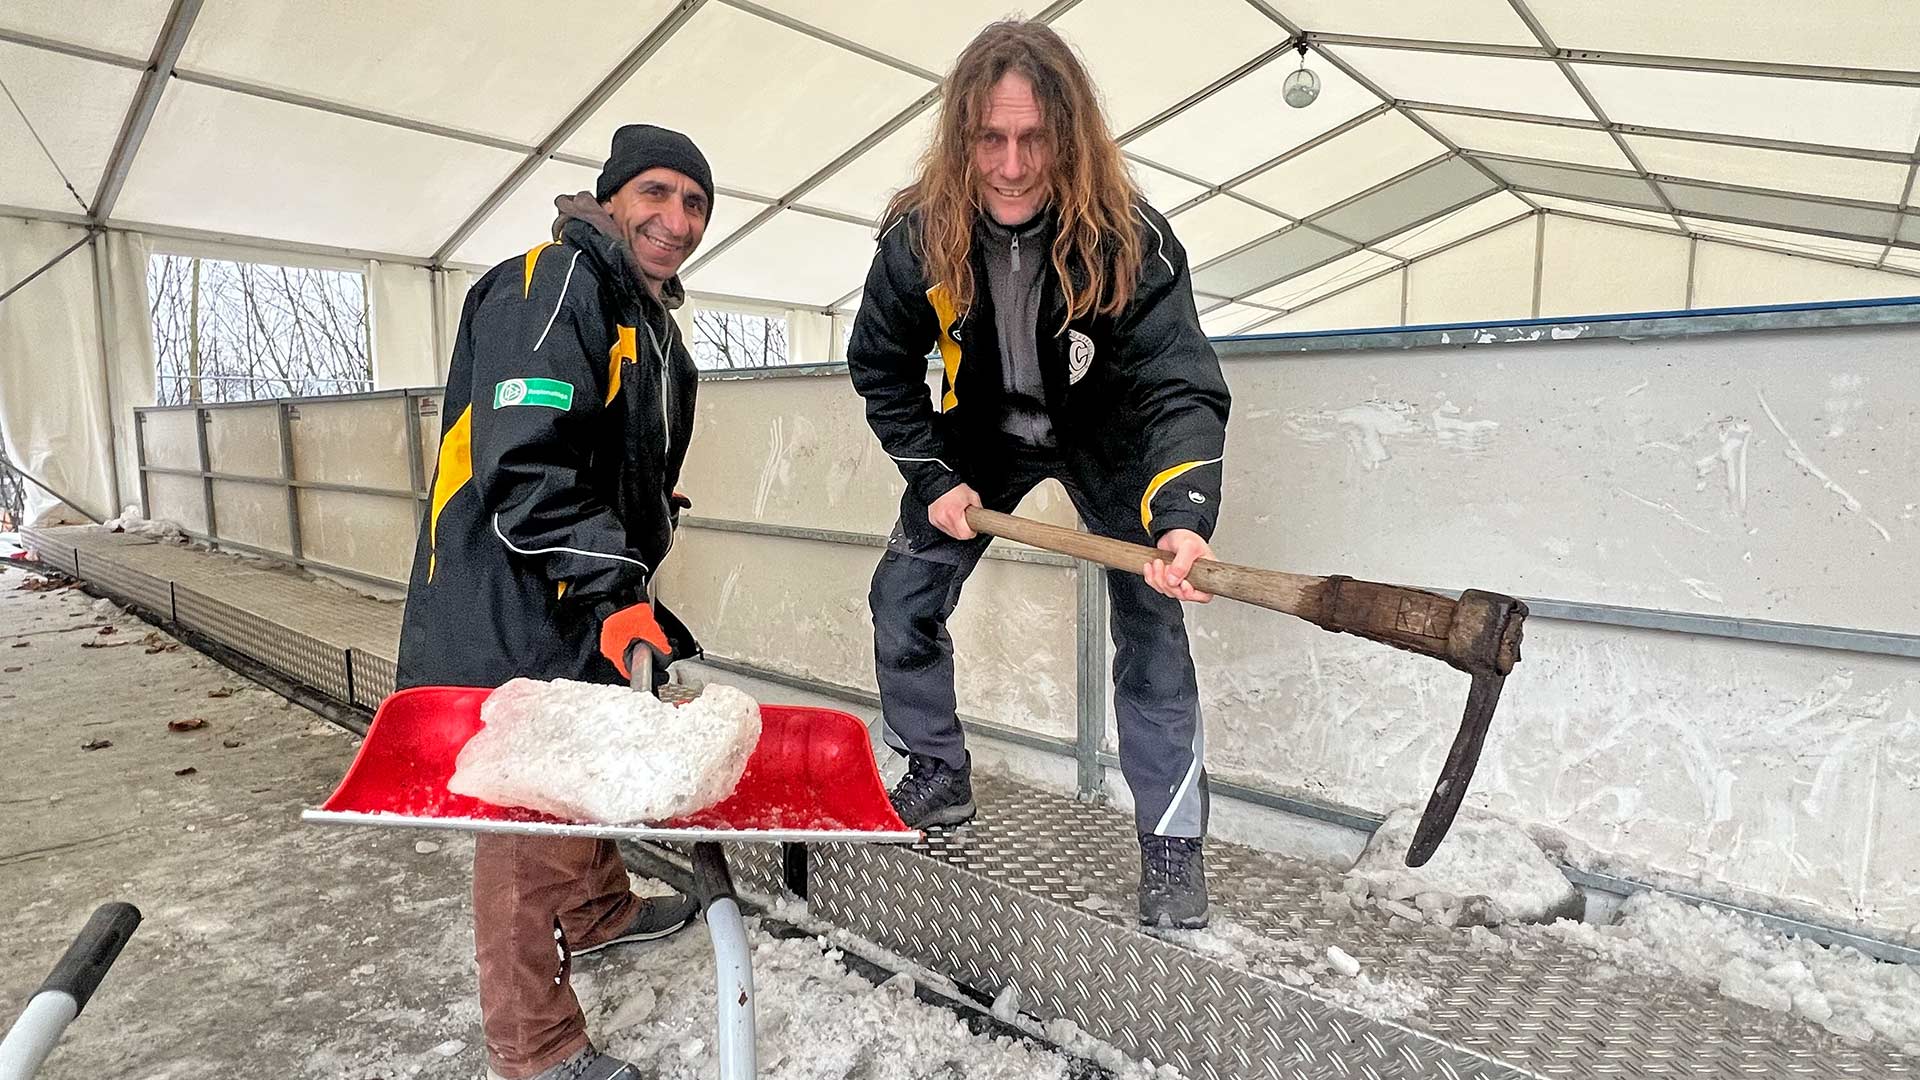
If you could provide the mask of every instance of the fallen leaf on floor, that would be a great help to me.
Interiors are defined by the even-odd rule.
[[[206,696],[209,698],[228,698],[233,696],[234,690],[230,688],[223,687],[208,691]]]
[[[175,770],[174,775],[179,776],[189,776],[197,773],[197,768],[190,766],[181,769]]]
[[[108,636],[118,633],[117,628],[111,625],[103,625],[98,628],[97,633],[101,636]]]
[[[81,748],[86,751],[96,750],[110,747],[114,744],[110,740],[102,739],[95,739],[83,744]]]
[[[167,726],[169,731],[176,732],[186,732],[208,727],[208,722],[203,718],[195,718],[170,721]]]
[[[11,647],[16,648],[23,648],[31,646],[32,642],[24,640],[13,643]]]
[[[222,742],[223,747],[229,749],[238,748],[244,745],[242,741],[237,739],[227,739]]]
[[[128,641],[124,641],[104,642],[96,640],[88,640],[81,643],[81,648],[98,649],[120,647],[134,644],[134,642]]]
[[[23,667],[17,666],[9,666],[2,669],[5,673],[16,673],[24,670]]]

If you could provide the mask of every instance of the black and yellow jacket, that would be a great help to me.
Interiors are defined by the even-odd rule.
[[[1132,533],[1132,521],[1151,539],[1180,527],[1210,538],[1217,518],[1229,396],[1217,356],[1199,323],[1185,254],[1163,216],[1137,202],[1136,221],[1144,246],[1144,260],[1131,302],[1116,316],[1087,316],[1065,326],[1066,298],[1050,259],[1044,271],[1037,330],[1046,401],[1067,470],[1113,525]],[[917,215],[906,216],[881,233],[847,351],[852,380],[865,399],[869,423],[907,481],[901,524],[910,531],[929,529],[923,508],[960,482],[978,487],[1013,449],[999,427],[1003,381],[979,224],[972,250],[975,299],[971,310],[959,312],[943,284],[929,280],[920,252]],[[927,356],[937,346],[944,371],[936,410],[926,387]],[[1057,224],[1049,209],[1035,250],[1049,251]]]
[[[586,214],[556,222],[557,240],[496,266],[471,287],[463,308],[443,405],[443,429],[427,515],[417,543],[399,647],[398,685],[497,686],[517,676],[619,683],[620,675],[598,652],[599,621],[614,610],[645,598],[647,582],[673,542],[674,490],[692,430],[697,369],[664,304],[648,293],[621,242],[590,220],[597,207],[563,199]],[[678,657],[698,652],[685,630],[662,613]],[[677,280],[668,284],[666,303],[677,305],[682,297]]]

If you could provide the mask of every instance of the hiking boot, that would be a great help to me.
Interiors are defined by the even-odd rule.
[[[600,1052],[589,1046],[572,1057],[533,1076],[528,1080],[641,1080],[642,1074],[634,1065]],[[498,1074],[489,1069],[488,1080],[500,1080]]]
[[[699,912],[699,904],[690,897],[676,893],[671,895],[642,898],[633,920],[620,933],[604,941],[571,950],[571,956],[578,957],[592,954],[613,946],[667,937],[690,924]]]
[[[971,819],[976,813],[970,778],[970,754],[964,767],[956,769],[929,755],[909,754],[909,770],[888,795],[896,812],[909,828],[922,829],[930,827],[958,825]]]
[[[1208,900],[1201,838],[1172,837],[1143,833],[1139,835],[1141,845],[1141,881],[1138,898],[1140,919],[1142,925],[1164,929],[1201,929],[1208,923]]]

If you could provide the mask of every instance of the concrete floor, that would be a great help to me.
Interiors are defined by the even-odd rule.
[[[473,986],[469,909],[470,843],[462,836],[318,827],[299,823],[299,810],[322,800],[348,765],[356,746],[348,735],[187,648],[148,651],[171,640],[135,618],[94,614],[94,600],[77,590],[21,591],[34,576],[0,569],[0,755],[7,765],[0,795],[0,1023],[9,1023],[96,905],[115,898],[137,904],[146,919],[94,999],[40,1075],[45,1078],[313,1078],[475,1077],[483,1071]],[[206,719],[199,731],[169,732],[169,720]],[[429,855],[415,852],[423,838],[443,845]],[[113,745],[83,751],[93,739]]]

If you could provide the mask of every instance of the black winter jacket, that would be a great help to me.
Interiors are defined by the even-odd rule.
[[[417,542],[399,649],[398,684],[495,687],[517,676],[619,683],[618,671],[598,652],[599,623],[608,613],[645,598],[648,580],[673,543],[673,491],[692,434],[697,370],[665,306],[646,290],[621,242],[584,219],[563,217],[554,241],[494,267],[473,286],[464,305],[443,404],[443,428],[427,514]],[[676,620],[660,613],[678,658],[698,649]],[[676,281],[668,283],[668,302],[677,305],[683,295]]]
[[[1037,329],[1046,401],[1069,473],[1099,507],[1107,530],[1156,538],[1179,527],[1210,537],[1217,518],[1229,395],[1216,354],[1199,324],[1186,257],[1165,218],[1143,203],[1135,204],[1145,255],[1132,300],[1117,316],[1090,315],[1065,326],[1066,297],[1048,257]],[[945,284],[929,280],[920,253],[917,215],[906,216],[882,232],[847,351],[852,380],[865,399],[869,424],[908,482],[901,522],[910,532],[926,529],[924,507],[958,484],[992,476],[1015,448],[999,427],[1003,381],[979,224],[973,246],[974,304],[967,312],[957,312]],[[937,345],[943,369],[937,412],[926,388],[927,357]],[[1045,257],[1056,231],[1052,210],[1032,249]]]

